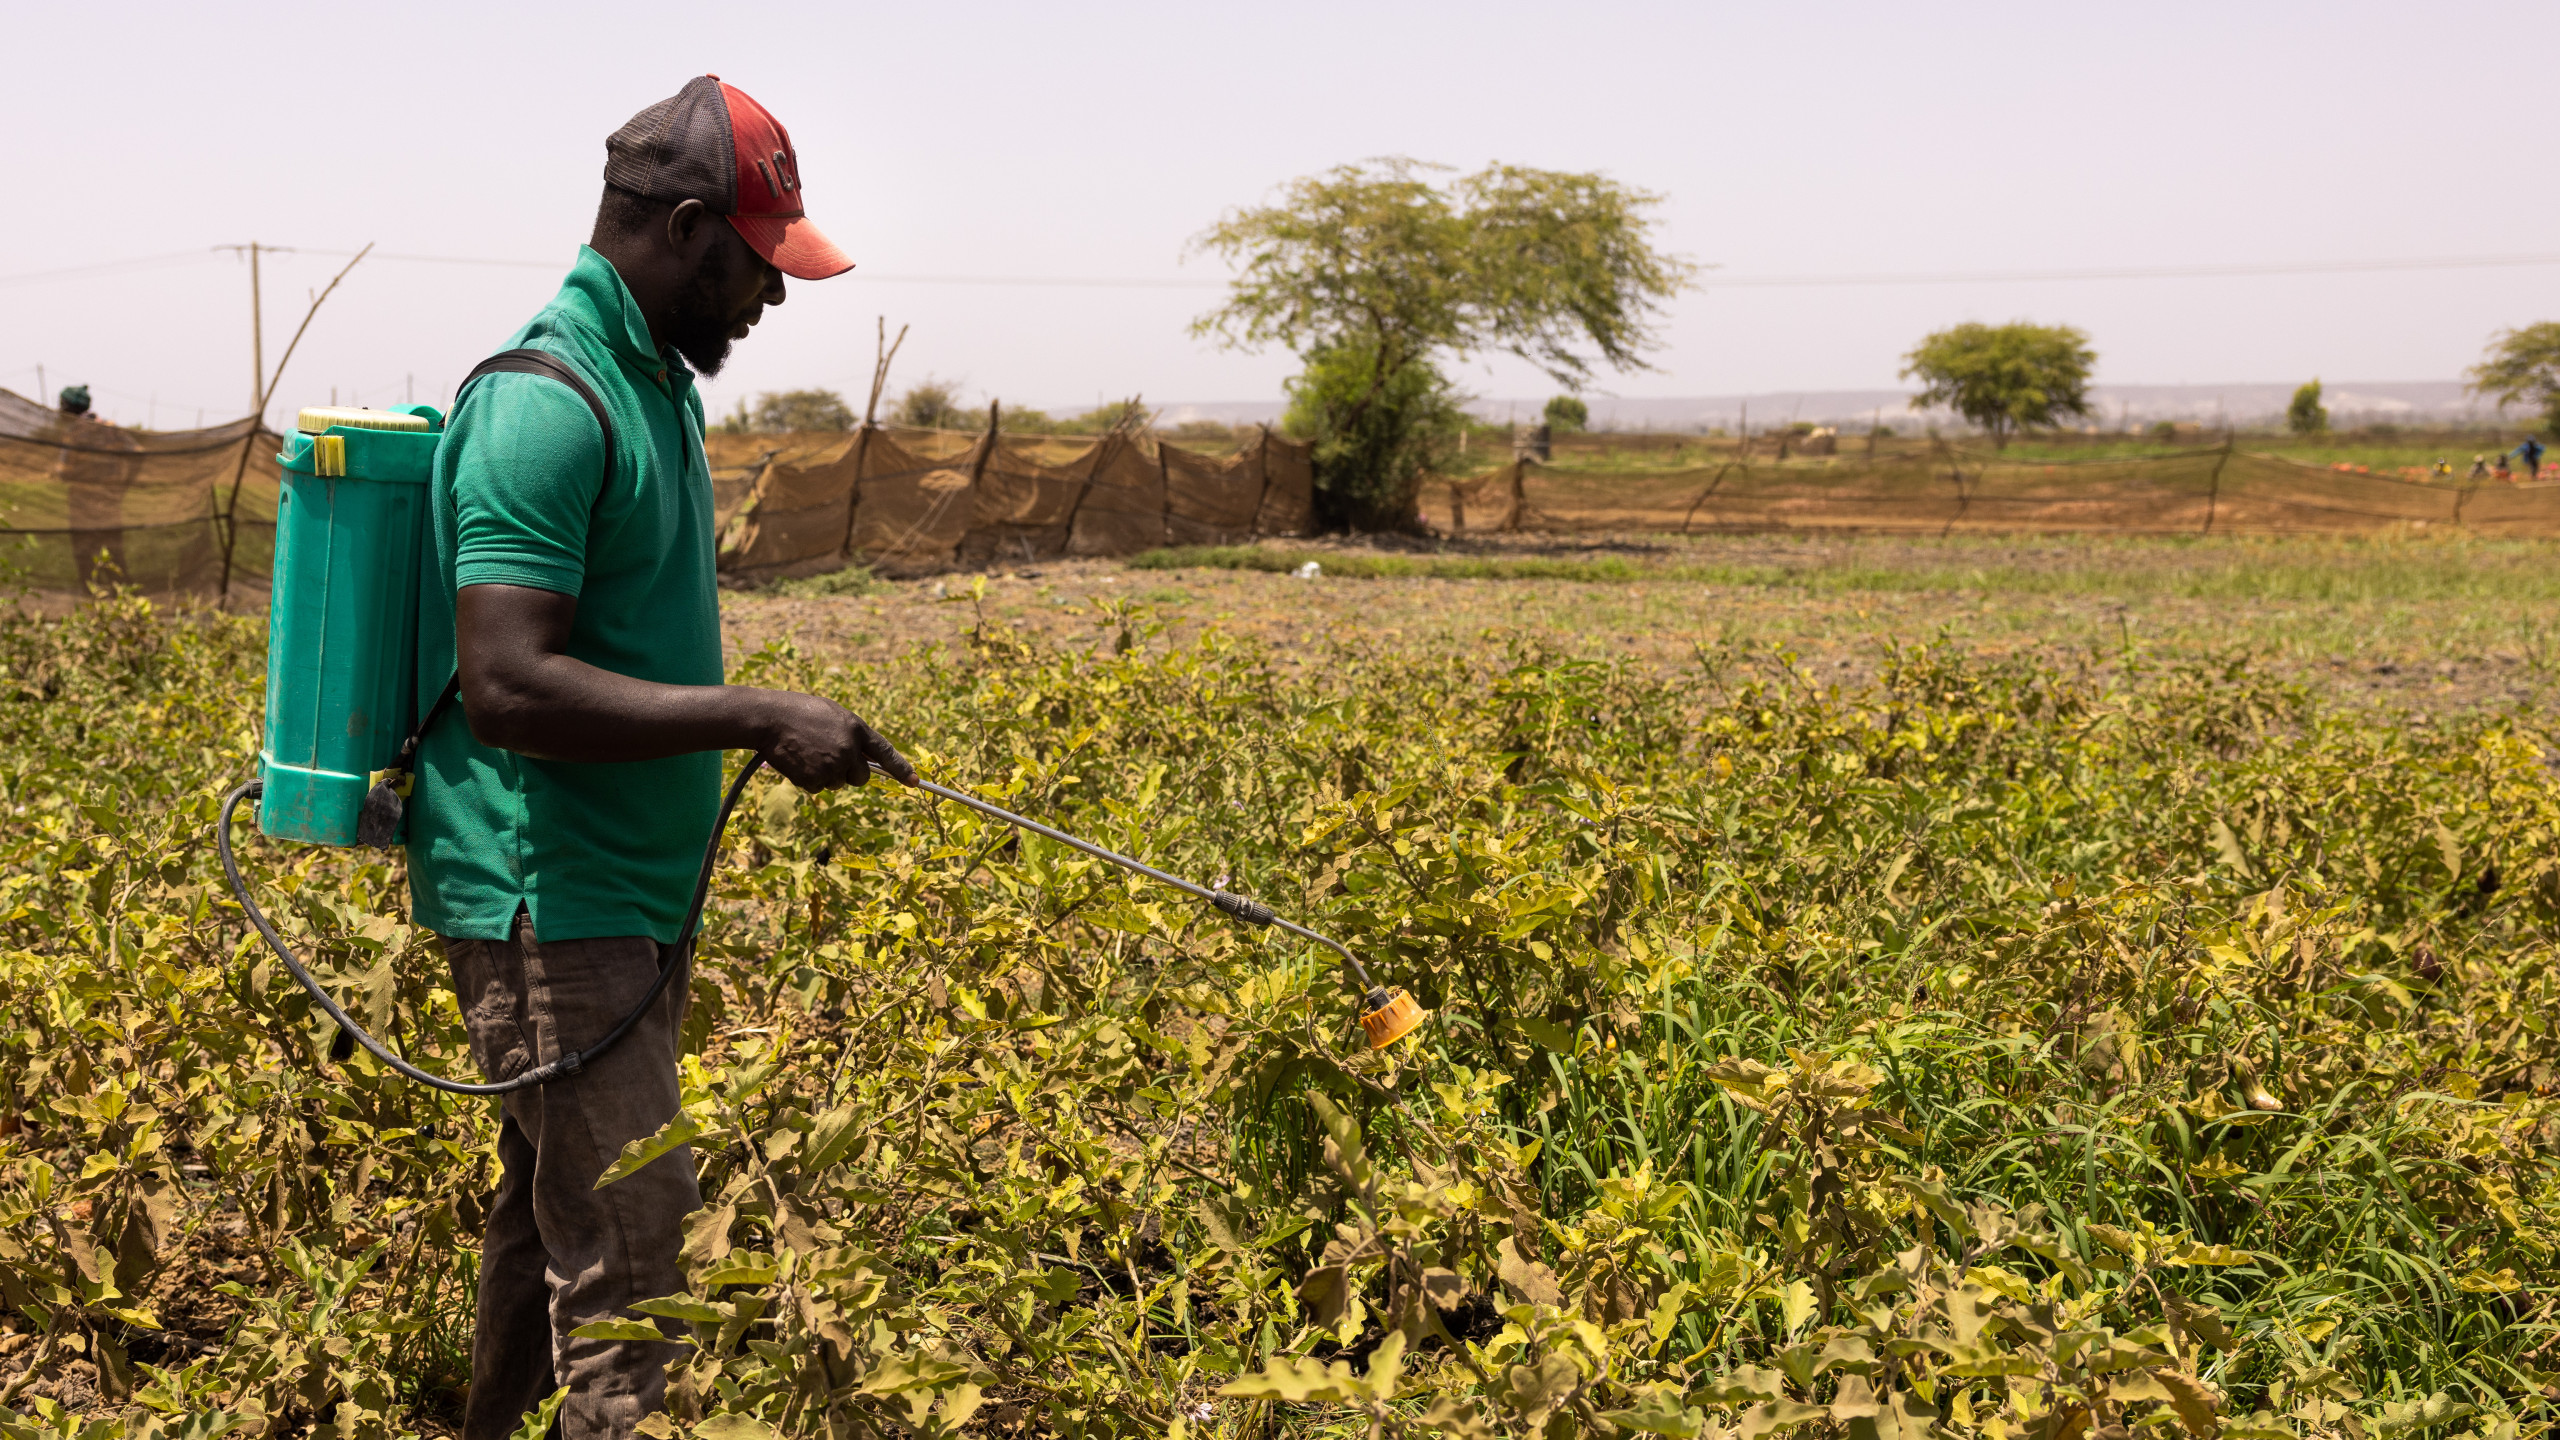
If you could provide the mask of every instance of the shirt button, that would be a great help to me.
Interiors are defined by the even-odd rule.
[[[656,379],[661,383],[666,383],[669,377],[667,369],[662,368],[656,372]]]

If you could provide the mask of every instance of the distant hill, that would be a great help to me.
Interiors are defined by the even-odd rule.
[[[1777,392],[1732,396],[1649,398],[1591,397],[1589,401],[1594,427],[1650,431],[1737,429],[1746,417],[1754,430],[1795,421],[1852,426],[1876,421],[1899,428],[1928,423],[1954,423],[1950,415],[1911,412],[1908,391]],[[2249,426],[2279,421],[2298,382],[2239,382],[2195,385],[2100,385],[2091,392],[2102,428],[2164,420]],[[2496,420],[2496,408],[2468,394],[2462,381],[2329,382],[2323,397],[2335,423],[2453,424]],[[1232,424],[1276,422],[1283,407],[1275,401],[1173,403],[1164,408],[1162,423],[1209,420]],[[1545,401],[1540,399],[1481,399],[1469,405],[1470,412],[1489,421],[1529,421],[1541,414]]]

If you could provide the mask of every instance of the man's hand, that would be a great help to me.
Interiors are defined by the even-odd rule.
[[[540,759],[590,763],[637,761],[708,750],[753,749],[804,791],[865,784],[874,768],[907,786],[918,784],[915,772],[891,745],[858,716],[818,696],[740,686],[659,684],[601,669],[566,654],[576,598],[530,587],[473,584],[457,592],[456,644],[463,708],[472,732],[480,742]]]
[[[805,792],[866,784],[874,768],[910,788],[917,784],[916,774],[906,760],[859,716],[823,698],[798,692],[761,692],[771,710],[770,738],[759,748],[773,767]]]

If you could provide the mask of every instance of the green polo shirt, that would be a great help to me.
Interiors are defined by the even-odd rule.
[[[614,421],[611,470],[596,417],[569,387],[545,377],[501,373],[477,380],[460,399],[432,468],[430,549],[422,566],[418,692],[431,700],[455,671],[454,618],[458,589],[488,583],[534,587],[578,598],[567,653],[600,668],[661,684],[714,685],[722,682],[711,484],[702,442],[704,413],[689,370],[672,351],[659,351],[620,276],[600,253],[585,247],[554,300],[500,348],[535,347],[564,362],[592,386]],[[718,806],[722,757],[712,751],[641,762],[585,764],[538,760],[476,742],[457,703],[422,742],[408,824],[408,865],[415,921],[447,937],[505,939],[521,904],[542,941],[641,935],[676,941]]]

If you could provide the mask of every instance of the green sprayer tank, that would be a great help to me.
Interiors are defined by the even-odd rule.
[[[427,406],[388,411],[332,407],[304,409],[278,457],[282,472],[272,577],[260,829],[269,836],[330,845],[353,845],[374,772],[390,767],[416,719],[416,601],[431,469],[443,418]]]

